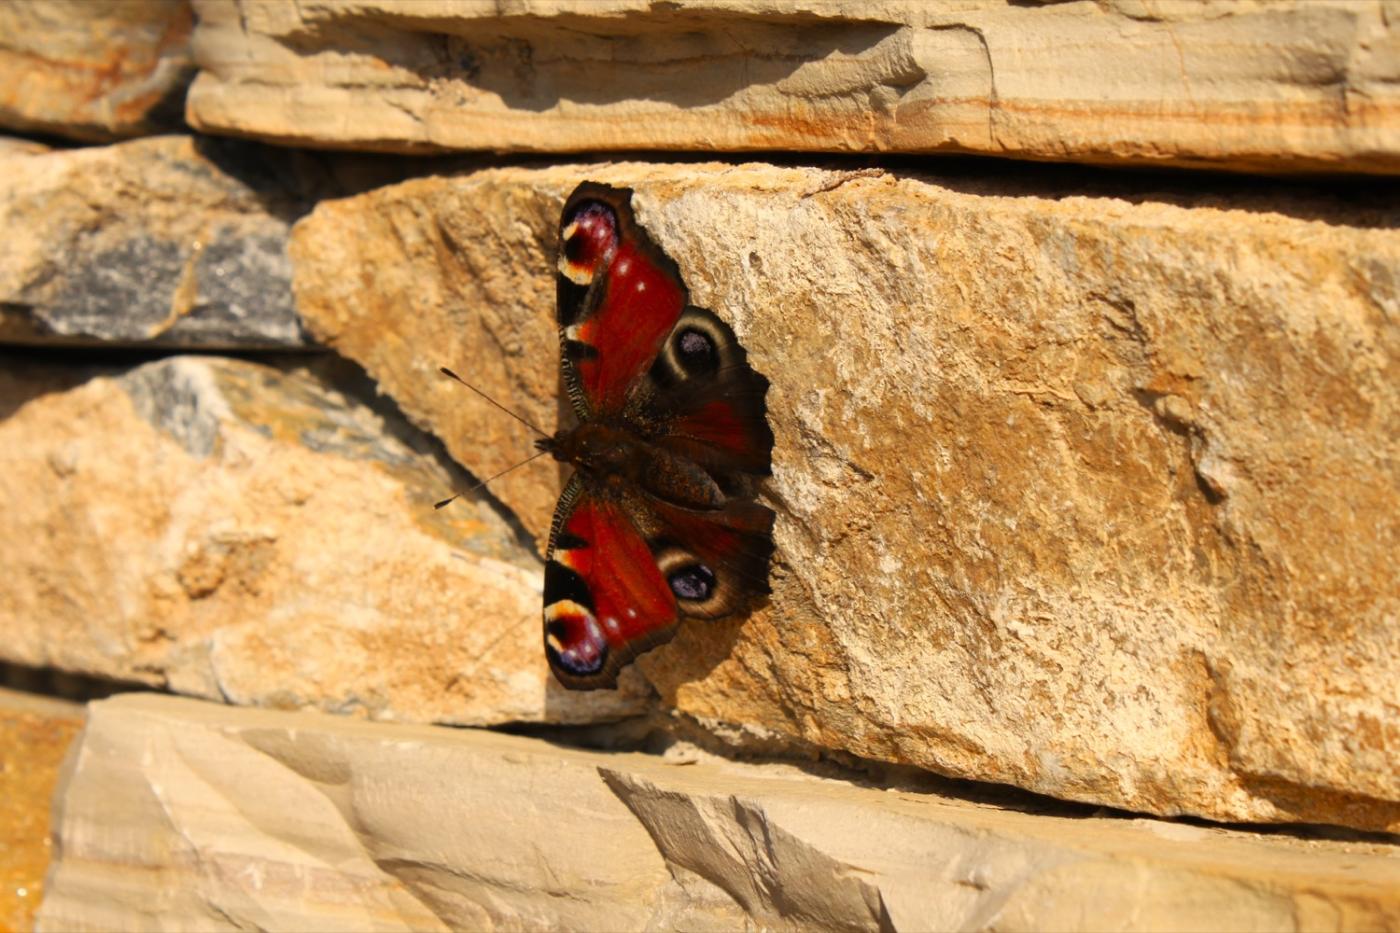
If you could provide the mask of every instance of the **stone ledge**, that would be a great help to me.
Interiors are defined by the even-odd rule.
[[[41,930],[318,928],[396,930],[524,928],[610,929],[738,928],[888,930],[969,929],[1060,929],[1371,930],[1400,926],[1400,860],[1393,845],[1270,836],[1149,820],[1033,814],[905,791],[862,788],[781,766],[741,765],[717,759],[586,752],[491,732],[364,724],[336,717],[238,709],[153,695],[128,695],[96,703],[58,807],[58,859],[40,916]]]
[[[200,129],[304,146],[395,151],[748,151],[972,153],[1025,159],[1283,172],[1307,171],[1396,173],[1400,168],[1400,38],[1382,0],[1334,0],[1327,4],[1120,0],[1026,5],[987,0],[944,5],[905,0],[753,0],[664,4],[633,0],[525,4],[306,0],[199,0],[194,52],[202,70],[190,91],[187,118]]]

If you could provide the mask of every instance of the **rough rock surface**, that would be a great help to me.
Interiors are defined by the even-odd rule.
[[[967,802],[918,789],[867,789],[778,766],[743,765],[682,755],[607,754],[566,749],[536,739],[408,725],[375,725],[310,714],[244,710],[145,694],[97,702],[59,805],[58,860],[39,920],[43,930],[198,929],[650,929],[1033,930],[1056,929],[1374,930],[1400,927],[1400,862],[1393,845],[1292,838],[1054,810],[1034,812]]]
[[[84,141],[98,141],[157,132],[182,126],[185,93],[195,69],[188,50],[194,15],[186,0],[11,0],[0,5],[0,126],[16,130],[54,134]]]
[[[325,369],[314,374],[210,357],[177,357],[85,381],[71,368],[4,361],[0,374],[0,562],[7,569],[0,593],[0,657],[17,662],[132,680],[233,703],[316,708],[376,717],[455,722],[573,721],[625,716],[639,701],[628,694],[573,695],[548,682],[539,642],[540,561],[486,500],[472,498],[440,512],[431,503],[467,480],[393,412],[378,413],[355,399],[373,394]]]
[[[371,0],[195,0],[200,19],[193,46],[202,71],[189,92],[189,119],[199,128],[305,145],[401,151],[483,149],[565,152],[612,150],[965,152],[1036,159],[1282,170],[1400,172],[1400,26],[1386,0],[1278,3],[1141,0],[1032,4],[992,0],[932,4],[919,0],[703,0],[681,4],[634,0],[531,0],[521,3]]]
[[[0,930],[30,930],[44,890],[44,879],[51,857],[50,812],[61,766],[70,744],[83,725],[83,708],[75,704],[32,696],[0,688]]]
[[[0,156],[5,158],[18,155],[37,155],[50,151],[52,147],[36,141],[19,137],[6,136],[0,135]]]
[[[290,223],[306,211],[319,186],[318,171],[299,157],[240,142],[169,136],[85,149],[28,152],[17,146],[0,149],[0,221],[6,232],[6,248],[0,251],[0,340],[36,343],[94,343],[205,347],[299,347],[308,344],[291,306],[286,244]]]
[[[639,665],[674,706],[699,718],[955,775],[1141,811],[1236,820],[1316,820],[1374,829],[1400,829],[1400,563],[1400,278],[1395,204],[1279,188],[1111,197],[1017,184],[756,166],[631,165],[499,170],[412,182],[320,206],[293,230],[296,301],[313,332],[364,367],[419,422],[432,427],[459,461],[484,475],[528,451],[528,431],[431,371],[449,361],[499,400],[552,429],[558,409],[550,252],[561,198],[582,178],[636,187],[639,218],[679,264],[696,302],[728,318],[772,387],[767,404],[777,440],[770,502],[779,512],[772,601],[744,621],[694,625]],[[546,529],[558,472],[529,466],[492,486],[533,532]]]

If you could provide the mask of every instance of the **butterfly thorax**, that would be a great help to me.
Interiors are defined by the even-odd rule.
[[[563,430],[538,444],[557,460],[574,466],[588,486],[599,492],[625,493],[630,489],[641,489],[662,500],[686,508],[707,510],[723,508],[727,499],[720,487],[705,469],[692,461],[644,439],[632,427],[588,419],[572,429]]]

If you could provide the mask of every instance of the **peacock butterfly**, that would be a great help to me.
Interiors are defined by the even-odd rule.
[[[578,424],[536,442],[540,450],[575,468],[556,507],[546,558],[543,619],[546,656],[556,679],[571,689],[613,688],[620,669],[636,656],[673,638],[680,618],[717,618],[738,612],[751,597],[767,593],[774,513],[755,499],[756,484],[771,472],[772,433],[765,419],[768,380],[753,370],[732,329],[710,311],[692,306],[678,268],[637,223],[631,207],[631,191],[587,182],[576,187],[563,208],[558,239],[557,318],[560,333],[562,378]]]

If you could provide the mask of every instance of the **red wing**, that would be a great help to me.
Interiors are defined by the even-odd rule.
[[[766,421],[765,396],[770,383],[752,368],[732,329],[709,310],[687,306],[664,345],[647,376],[648,384],[640,393],[640,421],[657,426],[656,443],[714,472],[737,471],[766,476],[770,472],[773,435]]]
[[[672,424],[670,434],[682,436],[735,455],[740,455],[752,446],[744,419],[732,403],[722,400],[713,400],[697,406],[694,410],[679,417]]]
[[[677,601],[642,534],[620,504],[587,494],[576,477],[561,496],[547,558],[544,587],[544,628],[546,656],[557,679],[573,690],[614,687],[618,670],[638,654],[671,638],[677,621]]]
[[[752,406],[738,400],[722,399],[705,400],[701,398],[670,420],[665,434],[656,442],[670,451],[679,454],[711,470],[736,470],[765,476],[770,471],[772,434],[761,414],[755,417]]]
[[[771,534],[775,513],[752,500],[732,499],[723,509],[702,511],[681,508],[654,499],[648,503],[658,525],[652,549],[660,569],[677,600],[679,614],[686,617],[719,618],[741,610],[752,597],[769,594],[768,569],[774,546]]]
[[[577,187],[566,203],[561,218],[558,255],[557,320],[560,327],[565,376],[576,411],[581,416],[620,413],[633,389],[650,366],[687,303],[687,295],[675,263],[665,256],[636,222],[630,206],[631,192],[586,182]]]

